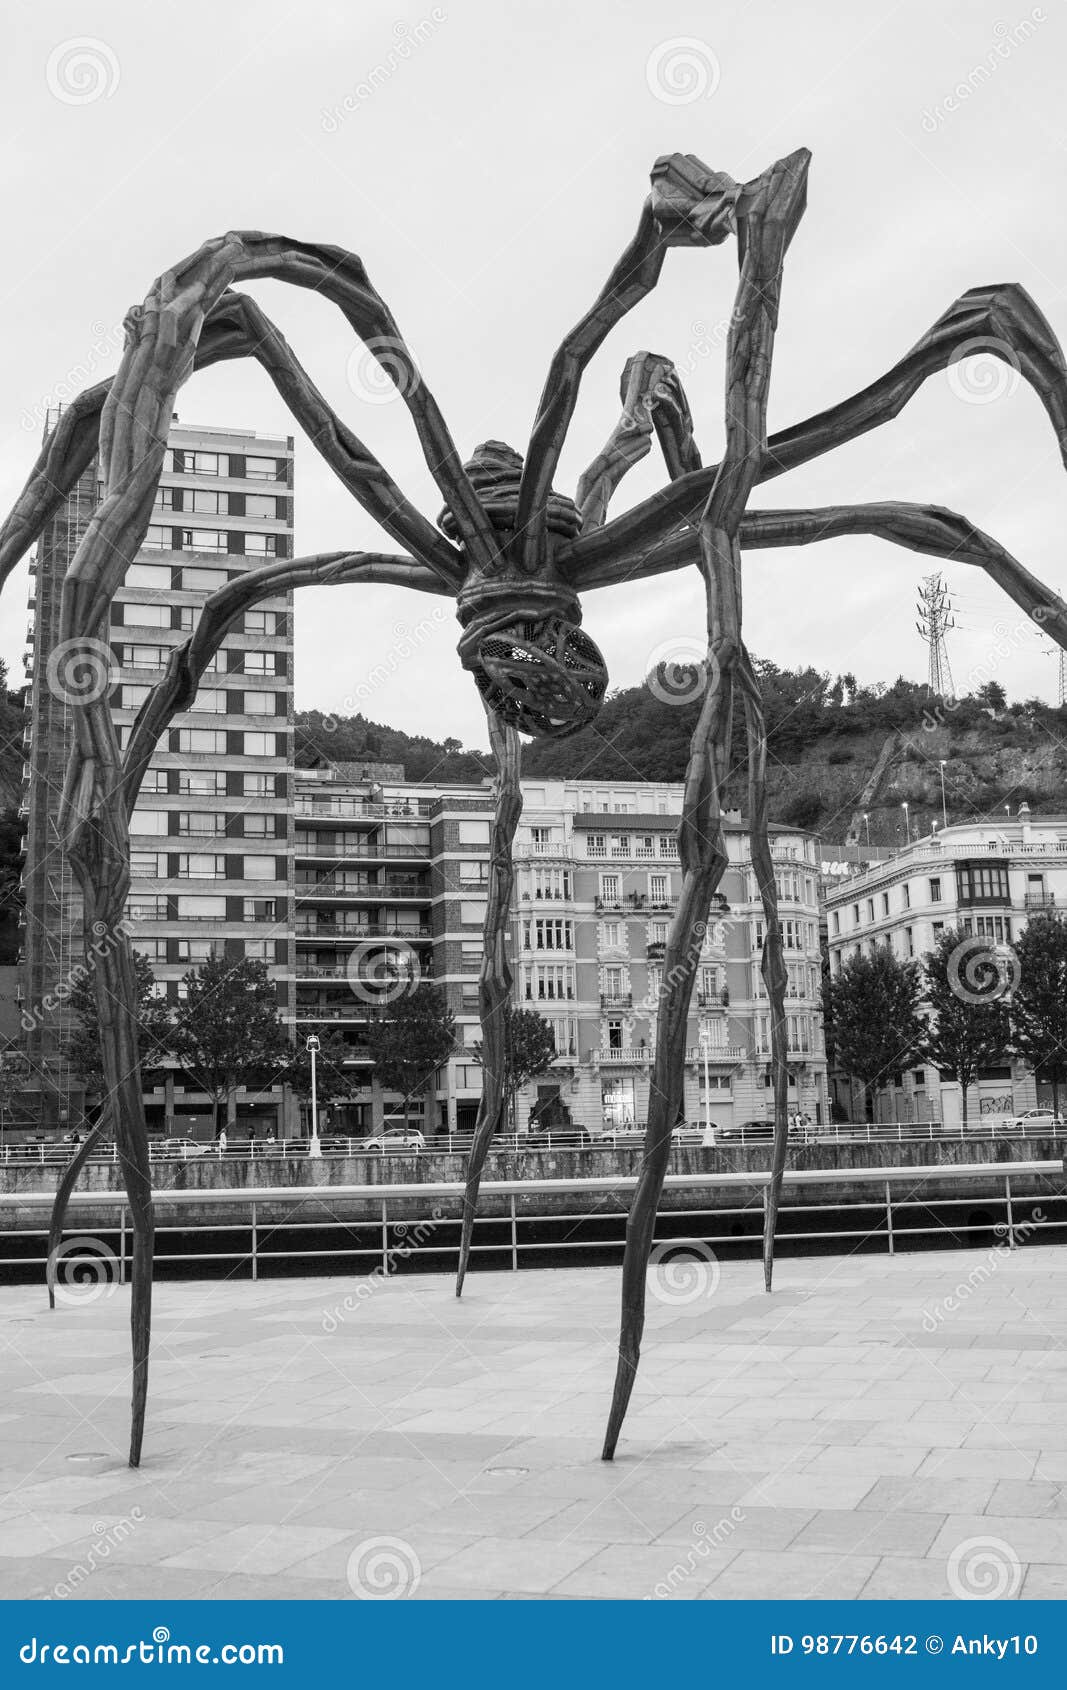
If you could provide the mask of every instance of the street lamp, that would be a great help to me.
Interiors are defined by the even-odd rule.
[[[711,1145],[714,1141],[713,1125],[711,1117],[710,1073],[709,1064],[711,1038],[709,1025],[706,1021],[701,1023],[699,1040],[703,1056],[705,1103],[705,1144]]]
[[[910,846],[910,822],[909,803],[905,800],[901,806],[904,813],[906,832],[906,842]]]
[[[306,1047],[311,1059],[311,1131],[308,1154],[310,1159],[321,1159],[322,1152],[318,1134],[316,1060],[320,1045],[320,1041],[317,1035],[312,1034],[307,1037]]]
[[[864,811],[863,816],[866,832],[866,841],[868,848],[871,846],[869,819],[869,813],[865,812]]]
[[[942,759],[940,762],[940,772],[943,818],[943,826],[947,828],[947,810],[945,786],[945,774],[946,760]]]

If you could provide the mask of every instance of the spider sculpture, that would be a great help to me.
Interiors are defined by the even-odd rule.
[[[1067,367],[1051,328],[1019,286],[993,286],[964,294],[891,371],[836,407],[768,438],[766,409],[785,255],[804,209],[809,153],[799,150],[745,185],[677,153],[657,160],[635,234],[600,295],[555,353],[524,459],[499,442],[482,446],[464,466],[437,404],[359,259],[346,251],[258,233],[231,233],[210,242],[160,278],[126,320],[126,348],[117,376],[74,401],[50,437],[0,538],[1,581],[98,453],[104,493],[63,585],[61,632],[72,658],[88,657],[152,515],[176,393],[193,370],[240,356],[258,359],[320,454],[401,551],[313,556],[258,568],[218,589],[141,709],[123,756],[102,689],[90,687],[73,708],[75,740],[61,805],[62,836],[84,896],[86,932],[118,929],[129,884],[128,818],[155,746],[174,713],[191,705],[201,676],[233,621],[262,596],[309,584],[389,582],[456,598],[461,656],[485,703],[498,774],[480,999],[485,1065],[483,1094],[468,1168],[457,1290],[462,1290],[482,1166],[503,1112],[504,1006],[511,985],[505,943],[512,879],[512,844],[521,808],[519,735],[566,735],[594,717],[608,683],[603,660],[581,625],[582,591],[690,567],[700,570],[707,600],[706,682],[686,776],[678,843],[683,882],[666,949],[644,1153],[627,1229],[618,1366],[603,1455],[613,1457],[636,1372],[644,1318],[645,1272],[683,1084],[687,1013],[713,894],[726,864],[720,807],[736,706],[746,722],[751,853],[766,920],[762,964],[771,1010],[775,1136],[766,1207],[765,1282],[770,1289],[775,1221],[786,1153],[785,971],[766,816],[766,744],[759,688],[742,638],[741,555],[746,548],[798,545],[852,533],[872,533],[913,550],[982,567],[1057,643],[1067,648],[1067,604],[967,519],[939,507],[900,503],[748,511],[753,488],[893,418],[926,378],[980,342],[1026,375],[1045,405],[1062,447],[1067,443]],[[740,273],[726,350],[725,447],[721,463],[702,466],[681,384],[670,361],[643,352],[625,366],[622,418],[570,500],[551,485],[587,363],[613,327],[656,285],[668,248],[716,246],[736,235]],[[446,508],[437,527],[416,510],[378,461],[327,405],[272,322],[233,283],[266,276],[316,290],[336,305],[401,391]],[[152,1195],[137,1048],[136,995],[129,943],[104,946],[93,968],[106,1084],[134,1229],[132,1272],[133,1401],[130,1463],[140,1462],[148,1377],[153,1231]],[[667,464],[667,486],[609,522],[608,503],[626,471],[649,451],[655,433]],[[54,1228],[80,1163],[72,1163],[59,1198]]]

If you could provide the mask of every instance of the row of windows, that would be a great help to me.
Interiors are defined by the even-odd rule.
[[[220,714],[282,716],[287,715],[288,695],[284,690],[256,691],[233,689],[214,689],[201,687],[189,709],[193,712]],[[117,691],[113,701],[117,709],[138,711],[152,690],[148,685],[123,684]]]
[[[186,963],[194,966],[232,952],[233,940],[227,945],[220,941],[208,939],[166,938],[138,938],[133,945],[134,950],[146,957],[151,963]],[[251,939],[239,941],[245,958],[272,964],[279,960],[276,954],[277,942],[271,939]]]
[[[286,735],[248,730],[238,730],[182,728],[169,730],[168,750],[181,754],[284,757],[286,753]],[[126,750],[133,730],[132,725],[120,724],[116,730],[120,749]]]
[[[569,901],[572,896],[572,876],[570,870],[559,867],[534,868],[529,874],[523,877],[521,889],[521,897],[534,901]]]
[[[562,918],[537,918],[523,923],[523,946],[525,950],[548,951],[572,951],[574,947],[574,935],[572,921]]]
[[[672,835],[637,834],[605,834],[591,833],[586,836],[586,856],[591,859],[614,858],[664,858],[677,859],[677,839]],[[532,828],[532,842],[536,847],[538,834],[550,830]]]
[[[142,543],[143,549],[250,556],[271,557],[287,555],[286,536],[269,533],[244,532],[232,530],[174,528],[152,523],[147,529]]]
[[[267,798],[286,796],[286,778],[284,774],[263,773],[233,770],[192,769],[171,770],[150,768],[145,774],[141,788],[141,796],[171,795],[214,798],[227,796]]]
[[[817,939],[816,928],[813,922],[787,917],[781,920],[784,949],[814,952],[817,948]],[[762,950],[765,936],[765,923],[761,918],[753,922],[753,947]]]
[[[194,835],[209,837],[285,838],[286,816],[265,813],[247,812],[242,815],[224,811],[179,811],[134,809],[130,819],[131,835],[152,835],[164,837]]]
[[[217,652],[205,669],[205,674],[244,674],[250,676],[276,676],[283,677],[287,675],[287,660],[285,652],[240,650],[223,650]],[[173,647],[164,645],[132,644],[112,644],[112,657],[115,664],[122,667],[163,670],[169,660]]]
[[[286,859],[269,856],[244,855],[240,856],[211,853],[170,853],[132,850],[130,854],[130,871],[133,878],[198,878],[222,880],[238,880],[247,879],[284,880],[286,876]]]
[[[273,495],[239,493],[197,488],[161,487],[157,490],[155,502],[157,508],[169,511],[190,512],[196,514],[222,516],[233,515],[265,520],[284,520],[286,516],[286,501]]]
[[[163,473],[219,476],[232,479],[286,480],[288,459],[271,456],[242,454],[181,448],[168,448],[164,456]]]
[[[273,898],[248,898],[228,899],[224,896],[133,893],[127,901],[125,913],[130,922],[203,921],[223,922],[228,920],[251,922],[277,922],[286,909],[286,902]]]
[[[158,628],[189,633],[198,625],[202,611],[201,606],[171,604],[161,600],[152,602],[138,601],[116,601],[111,608],[111,626]],[[271,610],[245,611],[242,628],[232,628],[231,632],[243,632],[247,635],[260,636],[276,636],[286,633],[285,612]]]
[[[650,873],[647,877],[647,900],[653,904],[665,904],[669,902],[672,894],[671,876],[666,873]],[[608,872],[599,874],[599,897],[602,903],[610,906],[620,904],[622,897],[622,880],[620,874]],[[641,895],[631,890],[626,896],[635,903]]]

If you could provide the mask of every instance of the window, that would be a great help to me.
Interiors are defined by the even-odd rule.
[[[191,708],[196,711],[207,713],[226,714],[226,692],[221,689],[213,689],[200,687]]]
[[[272,756],[276,755],[276,736],[272,733],[247,731],[243,736],[244,754],[249,755],[261,755]]]
[[[945,922],[935,920],[932,925],[933,936],[935,945],[944,933],[945,926]]]
[[[139,710],[151,689],[147,686],[123,685],[119,690],[119,696],[116,702],[118,708],[134,711]]]
[[[561,918],[538,918],[531,924],[526,925],[526,945],[536,950],[573,950],[573,931],[571,921]]]
[[[245,533],[243,549],[245,555],[256,556],[273,556],[277,554],[278,539],[275,535],[253,532]]]
[[[228,545],[227,532],[213,529],[182,529],[182,549],[204,552],[226,553]]]
[[[869,898],[866,904],[867,918],[869,922],[874,920],[874,900]]]
[[[195,878],[221,879],[226,877],[226,859],[224,855],[218,854],[183,853],[178,856],[178,873],[180,877]]]
[[[228,514],[229,508],[229,497],[227,493],[214,490],[194,489],[184,495],[183,508],[199,514],[207,514],[211,515]]]
[[[929,893],[931,901],[941,901],[942,897],[942,883],[940,877],[931,877],[929,881]]]
[[[251,838],[275,838],[275,819],[273,815],[253,813],[244,815],[244,836]]]
[[[166,853],[130,851],[130,873],[133,878],[166,878],[168,870],[167,857]]]
[[[213,592],[226,584],[227,576],[224,570],[190,566],[184,566],[181,572],[181,582],[183,590],[192,590]]]
[[[172,573],[170,565],[133,562],[127,570],[124,580],[125,587],[143,587],[154,588],[163,592],[170,592]]]
[[[154,524],[147,527],[142,543],[143,549],[169,550],[173,549],[173,535],[170,527]]]
[[[600,899],[607,904],[618,904],[620,897],[620,880],[617,874],[607,873],[600,876]]]
[[[533,850],[547,850],[551,843],[551,829],[544,826],[532,826],[530,830],[530,840]]]
[[[275,899],[247,898],[243,902],[243,917],[245,921],[267,921],[274,922],[276,918],[277,903]]]
[[[131,896],[127,901],[125,913],[129,920],[135,923],[146,921],[162,921],[168,919],[168,899],[166,895],[141,895]]]
[[[910,884],[904,883],[901,888],[902,896],[902,907],[908,910],[911,906]]]
[[[170,606],[162,603],[148,603],[128,601],[124,605],[124,625],[169,628],[171,624]]]
[[[245,458],[245,475],[247,479],[274,480],[279,478],[279,461],[273,457],[249,456]]]
[[[571,896],[571,876],[569,870],[555,867],[549,868],[537,868],[532,871],[532,895],[534,899],[569,900]]]
[[[216,947],[212,940],[205,939],[178,939],[177,944],[177,961],[198,964],[209,960],[216,955]]]
[[[284,706],[283,695],[273,692],[245,691],[243,697],[243,708],[245,714],[258,714],[264,716],[273,716],[284,713]]]
[[[224,796],[226,792],[226,776],[223,771],[209,770],[180,770],[179,775],[179,793],[188,796],[213,797]]]
[[[956,865],[958,896],[961,902],[1009,902],[1008,872],[1006,866],[972,861],[965,861]]]
[[[246,634],[272,636],[278,634],[281,630],[281,613],[268,610],[250,610],[245,613],[244,622],[244,630]]]
[[[660,904],[665,903],[669,900],[669,879],[667,875],[661,874],[649,874],[649,895],[651,902]]]
[[[191,729],[179,729],[178,734],[178,748],[181,753],[198,753],[225,754],[227,750],[227,736],[225,730]]]
[[[167,962],[167,943],[166,939],[155,938],[153,939],[140,939],[135,941],[133,947],[135,952],[145,957],[151,962]]]
[[[178,835],[199,835],[209,837],[219,837],[225,833],[226,813],[214,811],[187,811],[178,813]]]
[[[243,862],[244,878],[249,879],[258,878],[268,880],[273,880],[278,878],[276,861],[274,857],[246,855]]]
[[[201,607],[185,605],[177,607],[178,628],[186,632],[192,631],[198,624],[201,613]]]
[[[622,944],[622,924],[616,921],[611,921],[603,924],[601,931],[603,947],[607,949],[619,948]]]
[[[135,808],[130,817],[130,834],[144,834],[165,836],[169,831],[169,812],[158,810],[140,810]]]
[[[178,918],[186,920],[214,920],[221,921],[225,918],[226,900],[221,896],[199,895],[182,895],[177,898]]]
[[[125,666],[156,669],[165,667],[171,648],[157,645],[127,645],[119,659]]]
[[[562,1001],[574,998],[573,968],[568,965],[550,964],[537,964],[525,971],[524,982],[524,994],[527,1001]]]
[[[167,794],[168,789],[168,776],[166,770],[149,768],[146,772],[141,785],[141,795]]]
[[[275,673],[274,653],[247,651],[242,654],[242,668],[244,673],[248,675],[258,674],[263,675]]]
[[[912,926],[907,926],[904,930],[905,953],[911,959],[915,955],[914,934]]]
[[[243,791],[245,796],[261,797],[275,797],[275,776],[271,774],[253,773],[245,773],[243,783]]]
[[[180,460],[181,470],[188,474],[227,476],[229,472],[229,454],[205,451],[195,451],[186,449],[179,454],[168,451],[164,467],[177,472]]]
[[[489,867],[488,859],[462,860],[459,864],[459,879],[461,884],[467,884],[486,885],[488,881]]]
[[[587,836],[587,857],[592,858],[605,858],[607,854],[606,835],[597,833],[592,833]]]
[[[488,845],[490,837],[490,821],[486,819],[461,820],[458,825],[458,840],[460,845],[465,846]],[[543,831],[546,835],[545,843],[547,843],[547,830],[539,830],[535,828],[531,830],[533,836]]]
[[[461,925],[478,925],[483,922],[485,915],[485,907],[484,903],[463,901],[459,906],[459,917]]]
[[[668,936],[668,922],[660,920],[649,921],[648,932],[648,942],[652,944],[665,944]]]
[[[890,911],[889,900],[889,896],[888,892],[883,892],[881,896],[881,907],[883,917],[888,917]]]
[[[274,942],[265,939],[244,940],[244,954],[246,959],[260,961],[265,963],[274,961]]]
[[[835,935],[840,934],[840,914],[838,911],[834,911],[832,917],[832,930]]]
[[[255,493],[246,495],[245,502],[245,515],[250,518],[275,520],[279,517],[278,501],[274,496]]]

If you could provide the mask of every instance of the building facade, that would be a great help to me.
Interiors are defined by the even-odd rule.
[[[262,960],[269,968],[283,1016],[293,1017],[293,637],[291,593],[262,600],[228,633],[189,710],[176,715],[148,768],[131,821],[131,887],[126,909],[133,945],[151,961],[160,995],[178,1005],[184,973],[212,955]],[[208,596],[228,581],[293,552],[293,440],[227,430],[174,427],[170,435],[152,523],[111,609],[109,685],[120,747],[125,747],[137,712],[178,644],[189,638]],[[63,1054],[70,1027],[61,989],[84,952],[80,897],[59,844],[56,823],[71,735],[71,707],[57,656],[59,600],[64,577],[98,497],[95,467],[86,474],[43,538],[31,569],[36,601],[29,664],[31,721],[25,775],[27,850],[23,1013],[30,1059],[41,1089],[41,1120],[60,1124],[81,1107],[80,1087]],[[147,1102],[151,1124],[180,1132],[209,1111],[206,1098],[171,1080]],[[273,1124],[280,1118],[281,1087],[272,1094],[236,1100],[244,1118]]]
[[[638,1127],[646,1121],[666,939],[682,882],[676,836],[684,792],[680,784],[523,781],[524,809],[516,848],[515,1001],[540,1013],[553,1025],[558,1053],[554,1074],[524,1089],[519,1125],[558,1096],[576,1122],[594,1132]],[[765,927],[742,818],[731,814],[724,824],[729,862],[715,899],[698,967],[687,1041],[684,1114],[689,1122],[722,1126],[772,1118],[769,1006],[759,966]],[[818,1123],[827,1120],[826,1067],[819,1010],[821,977],[816,840],[796,830],[774,827],[772,843],[787,958],[790,1104]]]
[[[952,824],[833,886],[826,892],[826,930],[831,974],[838,973],[846,960],[888,944],[899,958],[921,960],[934,950],[943,932],[955,928],[1004,953],[1006,966],[1010,966],[1010,948],[1034,913],[1067,906],[1067,817],[1033,817],[1025,802],[1013,818]],[[942,1120],[954,1125],[962,1119],[959,1087],[928,1065],[889,1076],[877,1102],[880,1119]],[[971,1114],[1010,1115],[1051,1101],[1051,1087],[1038,1086],[1026,1065],[1008,1057],[981,1074]]]

